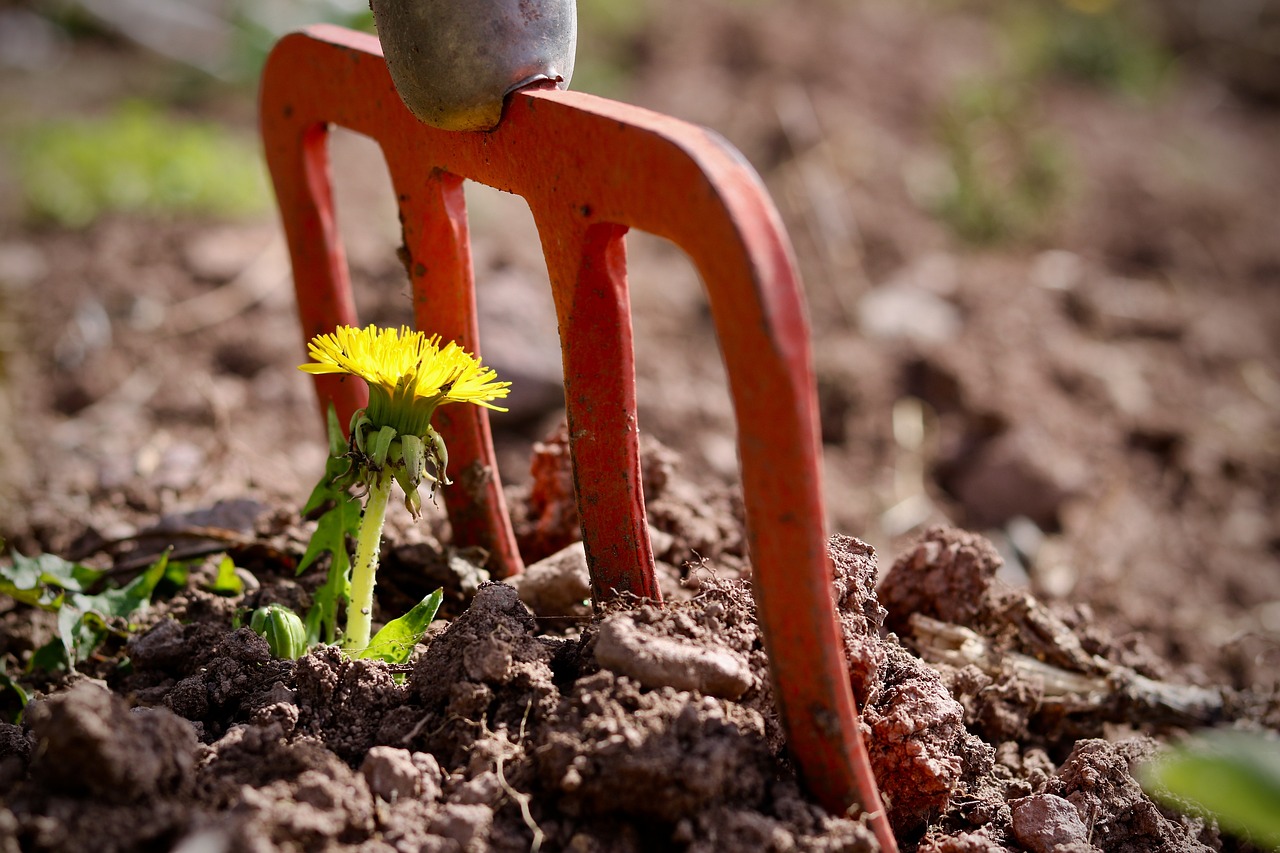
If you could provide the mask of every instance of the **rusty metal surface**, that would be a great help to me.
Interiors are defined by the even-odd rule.
[[[335,225],[324,140],[329,122],[368,135],[381,145],[399,197],[418,327],[477,350],[472,272],[460,180],[465,177],[524,197],[534,215],[546,259],[560,328],[575,485],[596,601],[626,592],[658,600],[640,478],[633,350],[623,236],[631,226],[667,238],[687,252],[704,280],[733,395],[756,599],[780,711],[805,782],[827,809],[840,813],[857,803],[868,811],[882,848],[895,849],[860,733],[836,617],[825,540],[815,388],[803,299],[789,243],[773,205],[754,172],[730,145],[703,128],[644,110],[576,92],[524,91],[512,95],[502,124],[489,133],[453,133],[422,126],[400,103],[375,38],[335,27],[319,26],[281,39],[264,70],[260,113],[266,152],[288,236],[304,338],[356,321],[345,262]],[[472,406],[441,409],[440,427],[456,463],[475,459],[481,473],[444,495],[457,542],[491,548],[501,572],[521,569],[495,468],[486,410]],[[361,382],[316,377],[322,409],[331,398],[344,418],[363,403]]]

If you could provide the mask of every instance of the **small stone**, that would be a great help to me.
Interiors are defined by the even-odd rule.
[[[49,275],[50,265],[44,252],[35,244],[19,242],[0,243],[0,288],[26,289],[39,283]]]
[[[539,617],[586,617],[590,615],[590,605],[585,603],[591,599],[590,578],[583,543],[579,541],[526,568],[524,573],[507,581],[517,588],[520,599]]]
[[[1088,831],[1073,804],[1064,798],[1050,794],[1037,794],[1012,802],[1012,831],[1017,841],[1031,853],[1064,853],[1068,850],[1089,850]]]
[[[754,684],[749,666],[738,654],[726,648],[649,634],[624,614],[614,614],[602,621],[594,652],[601,666],[634,679],[650,689],[668,686],[681,690],[695,690],[710,696],[737,700]]]
[[[430,833],[454,840],[462,850],[469,853],[486,849],[493,820],[493,811],[489,805],[449,803],[444,805],[431,822],[429,829]]]
[[[936,253],[925,256],[913,263],[900,269],[885,281],[864,295],[859,302],[858,309],[861,329],[868,337],[883,339],[907,339],[925,343],[940,343],[952,339],[960,332],[963,322],[959,309],[945,297],[955,292],[958,282],[958,273],[955,259],[946,254]]]
[[[1058,291],[1072,291],[1084,280],[1086,267],[1083,259],[1075,253],[1064,250],[1049,250],[1041,253],[1034,259],[1030,275],[1032,283],[1044,289]]]
[[[965,507],[967,524],[980,527],[1001,526],[1012,518],[1024,515],[1042,528],[1057,526],[1060,505],[1080,489],[1084,479],[1083,466],[1072,454],[1063,452],[1042,435],[1028,430],[1015,430],[1001,435],[984,445],[959,475],[955,485],[955,493]]]
[[[370,749],[360,767],[360,771],[368,783],[372,793],[390,803],[420,796],[423,790],[422,772],[413,760],[413,755],[408,750],[384,746],[375,746]]]

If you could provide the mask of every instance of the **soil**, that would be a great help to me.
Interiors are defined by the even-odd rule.
[[[1254,66],[1242,92],[1222,64],[1183,54],[1176,76],[1147,100],[1050,76],[1035,83],[1032,118],[1068,152],[1070,187],[1053,215],[1030,231],[982,248],[961,242],[921,199],[945,162],[935,118],[957,85],[1000,68],[998,18],[980,5],[886,2],[754,4],[659,1],[637,30],[611,45],[630,83],[611,95],[715,128],[747,154],[779,203],[807,283],[822,415],[833,588],[874,767],[902,848],[922,851],[1253,850],[1206,819],[1169,812],[1142,793],[1131,768],[1186,731],[1213,725],[1280,732],[1280,247],[1274,220],[1280,182],[1280,119]],[[0,223],[0,534],[10,548],[83,559],[128,579],[168,545],[194,565],[188,587],[164,589],[131,637],[113,637],[75,673],[17,673],[56,628],[48,614],[0,602],[0,661],[35,697],[18,723],[0,722],[0,850],[875,850],[862,817],[828,814],[807,796],[786,753],[755,618],[737,488],[732,411],[697,275],[672,247],[642,234],[629,239],[647,503],[666,608],[639,603],[592,613],[567,468],[553,313],[528,212],[515,200],[477,189],[470,197],[485,360],[515,382],[511,415],[492,418],[528,574],[513,583],[492,583],[477,552],[452,547],[443,513],[389,514],[376,617],[394,616],[438,586],[447,592],[441,616],[406,667],[348,659],[328,648],[283,662],[236,619],[268,601],[305,609],[323,577],[293,571],[312,529],[298,512],[323,467],[325,448],[306,376],[287,268],[274,221],[110,216],[79,232],[28,225],[7,202]],[[363,321],[397,324],[410,316],[390,188],[368,140],[334,134],[337,194]],[[27,72],[0,76],[0,105],[12,116],[96,111],[133,89],[163,90],[164,67],[120,43],[75,42],[58,87]],[[243,96],[214,94],[199,109],[248,130],[252,111]],[[230,553],[248,583],[236,596],[206,590],[220,554]]]

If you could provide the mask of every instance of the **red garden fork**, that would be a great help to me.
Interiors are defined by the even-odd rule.
[[[524,197],[533,214],[547,263],[560,332],[575,489],[595,601],[628,593],[659,601],[640,479],[633,348],[624,237],[631,226],[667,238],[689,254],[705,284],[734,400],[755,596],[780,712],[804,780],[825,808],[839,815],[861,804],[884,851],[896,849],[861,736],[833,600],[821,491],[816,397],[804,303],[788,240],[772,203],[754,171],[729,144],[705,129],[633,107],[579,93],[547,90],[515,92],[496,130],[480,133],[442,131],[420,124],[395,93],[377,38],[332,26],[317,26],[279,41],[264,70],[261,100],[261,130],[291,255],[304,341],[343,324],[358,325],[333,207],[326,140],[330,122],[366,135],[381,144],[397,195],[417,328],[479,353],[473,277],[462,181],[467,178]],[[456,542],[488,548],[496,576],[523,569],[502,495],[485,408],[459,405],[439,410],[438,427],[452,453],[454,486],[444,495]],[[323,411],[332,400],[342,423],[366,401],[364,384],[349,377],[320,376],[315,379]]]

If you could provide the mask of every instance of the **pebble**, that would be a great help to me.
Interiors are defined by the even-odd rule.
[[[50,265],[44,252],[34,244],[19,242],[0,242],[0,289],[7,288],[15,290],[27,289],[41,282],[49,275]]]
[[[1074,805],[1064,798],[1050,794],[1039,794],[1012,801],[1012,832],[1017,841],[1031,853],[1062,853],[1066,850],[1089,850],[1088,832]]]
[[[583,542],[575,542],[552,555],[527,567],[524,572],[506,581],[516,588],[521,601],[540,617],[590,616],[591,606],[586,603],[591,597],[590,578]]]
[[[360,767],[360,771],[368,783],[371,791],[377,796],[391,804],[399,800],[418,797],[423,791],[423,773],[414,762],[412,753],[408,750],[386,746],[374,746],[368,752]]]
[[[734,700],[742,696],[753,684],[753,677],[745,660],[729,649],[678,638],[653,635],[638,626],[626,614],[615,614],[602,621],[595,648],[595,656],[601,666],[627,676],[652,689],[668,686],[681,690],[695,690],[711,696]]]
[[[954,338],[960,333],[963,323],[959,309],[942,296],[914,286],[892,284],[873,289],[861,298],[858,307],[860,329],[868,337],[885,340],[905,339],[934,344],[946,342]]]
[[[1016,516],[1025,516],[1043,528],[1056,526],[1062,503],[1080,488],[1084,478],[1083,465],[1069,453],[1064,453],[1045,437],[1027,430],[1015,430],[999,436],[980,449],[957,479],[955,491],[965,508],[967,523],[974,526],[1001,526]]]

